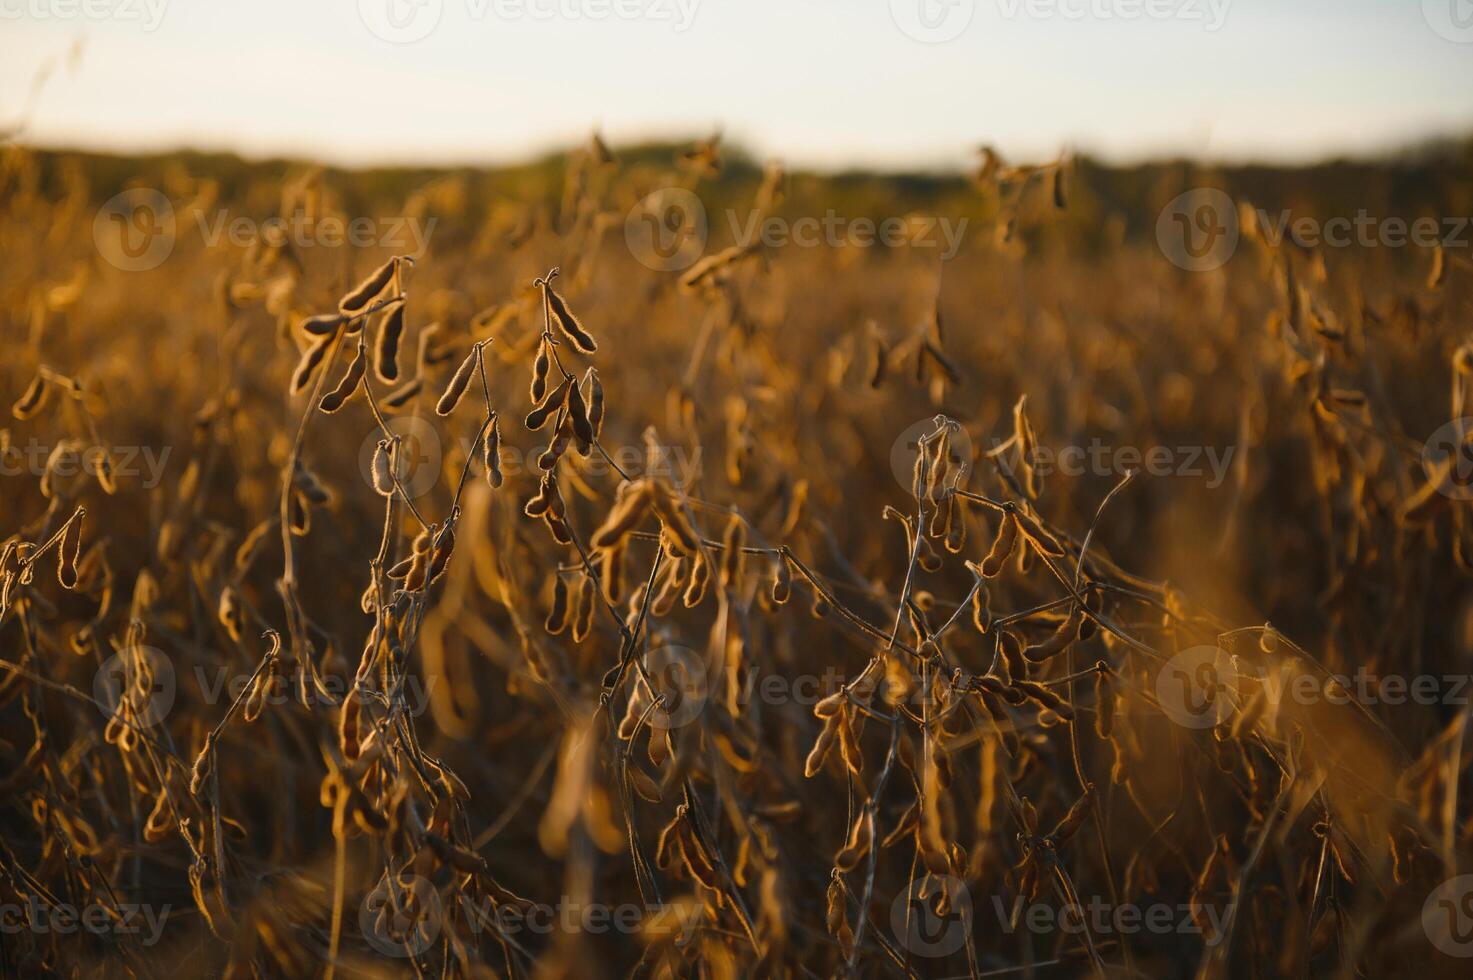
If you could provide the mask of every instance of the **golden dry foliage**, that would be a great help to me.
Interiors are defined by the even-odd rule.
[[[1165,260],[1150,233],[1161,205],[1205,175],[1165,167],[1118,175],[1079,161],[1011,168],[990,151],[974,181],[892,187],[745,169],[714,138],[676,157],[620,160],[599,139],[546,171],[439,176],[392,200],[388,177],[153,162],[148,181],[174,203],[177,240],[157,269],[127,272],[98,249],[93,218],[124,164],[0,148],[0,320],[7,340],[0,618],[0,887],[7,972],[77,976],[988,976],[1022,971],[1167,976],[1437,975],[1456,966],[1427,940],[1423,903],[1473,855],[1466,699],[1401,705],[1347,693],[1333,675],[1465,675],[1473,653],[1469,515],[1458,450],[1441,469],[1421,465],[1424,435],[1463,415],[1473,367],[1467,256],[1299,248],[1246,221],[1238,254],[1222,269],[1190,274]],[[664,186],[769,217],[892,205],[911,230],[903,243],[808,248],[726,240],[717,220],[700,261],[656,270],[628,245],[634,204]],[[323,223],[364,215],[436,220],[427,251],[321,245]],[[204,241],[196,232],[219,211],[289,219],[250,243]],[[926,246],[924,218],[943,203],[972,225],[955,257]],[[1031,907],[1085,909],[1085,928],[1030,926]],[[1119,928],[1107,910],[1160,908],[1170,928]],[[52,927],[58,908],[92,909],[100,928],[68,934]],[[163,915],[157,935],[136,926],[140,908]]]

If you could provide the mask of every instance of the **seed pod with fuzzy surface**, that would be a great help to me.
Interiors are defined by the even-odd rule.
[[[1049,835],[1053,838],[1055,847],[1061,847],[1069,841],[1083,824],[1094,804],[1094,784],[1086,784],[1085,792],[1071,807]]]
[[[723,589],[738,589],[745,556],[743,550],[746,538],[746,525],[740,515],[733,513],[723,538],[723,549],[720,576],[720,583]]]
[[[371,469],[373,485],[376,492],[385,497],[391,496],[394,491],[394,482],[391,464],[391,444],[387,439],[378,441],[372,461]]]
[[[694,555],[690,581],[684,596],[684,605],[688,608],[692,608],[700,604],[706,593],[711,577],[710,563],[704,551],[698,551]]]
[[[810,778],[817,773],[822,766],[839,732],[840,726],[845,723],[845,712],[841,711],[826,718],[818,736],[805,762],[805,776]]]
[[[406,304],[402,302],[394,306],[385,316],[379,330],[375,354],[375,370],[378,377],[386,383],[394,383],[399,377],[398,353],[404,327]]]
[[[652,506],[671,538],[687,556],[701,550],[700,540],[681,507],[664,484],[658,481],[651,481],[652,492]]]
[[[335,335],[330,335],[321,338],[309,346],[302,356],[294,370],[290,385],[290,393],[297,394],[304,390],[311,381],[329,349],[336,341]]]
[[[366,368],[366,356],[364,348],[360,346],[336,387],[320,399],[319,408],[322,412],[329,414],[337,412],[361,386]]]
[[[585,574],[581,580],[577,597],[576,613],[573,620],[572,638],[576,642],[582,642],[590,633],[595,610],[596,597],[593,579]]]
[[[622,496],[603,523],[593,534],[591,544],[595,549],[613,547],[634,530],[650,509],[652,499],[651,482],[642,480],[632,485]]]
[[[835,856],[835,867],[844,872],[852,871],[872,846],[874,833],[874,812],[866,807],[857,817],[844,848]]]
[[[564,299],[554,290],[549,282],[544,282],[543,286],[553,320],[580,353],[591,354],[597,351],[597,344],[578,319],[569,309]]]
[[[302,332],[311,336],[320,337],[334,334],[344,324],[346,317],[338,313],[307,317],[301,321],[298,329]]]
[[[1060,697],[1049,688],[1044,685],[1032,681],[1016,680],[1013,686],[1027,698],[1054,712],[1065,720],[1072,720],[1074,716],[1073,709]]]
[[[998,576],[1015,547],[1018,534],[1017,522],[1013,514],[1009,513],[1003,515],[997,536],[991,549],[981,565],[981,573],[986,579]]]
[[[1103,740],[1109,740],[1112,734],[1115,711],[1115,693],[1111,681],[1109,667],[1102,662],[1097,667],[1094,689],[1096,713],[1095,722],[1095,730],[1098,737]]]
[[[592,428],[595,439],[600,435],[605,412],[604,390],[596,369],[590,366],[585,374],[584,385],[588,389],[585,395],[585,400],[588,407],[588,419]]]
[[[217,610],[218,619],[233,641],[239,642],[242,634],[243,619],[241,602],[241,598],[234,586],[227,586],[220,594]]]
[[[82,525],[86,510],[79,507],[65,528],[62,538],[58,545],[58,580],[62,587],[71,590],[76,588],[78,580],[77,563],[80,553]]]
[[[1065,553],[1065,549],[1042,525],[1034,516],[1020,508],[1014,514],[1019,529],[1040,554],[1050,557],[1062,557]]]
[[[986,585],[979,581],[975,590],[972,594],[971,613],[974,626],[981,634],[985,635],[992,629],[993,616],[990,607],[990,595]]]
[[[339,303],[339,312],[347,314],[354,314],[368,307],[386,288],[395,274],[400,260],[397,256],[390,259],[363,279],[359,284],[343,296]]]
[[[1047,660],[1063,652],[1077,637],[1083,618],[1082,607],[1076,602],[1069,615],[1055,630],[1049,637],[1024,651],[1025,658],[1035,663]]]
[[[476,343],[456,371],[436,406],[436,413],[442,417],[450,415],[459,404],[468,386],[481,351],[481,345]]]
[[[488,483],[494,489],[499,488],[504,480],[501,465],[500,453],[501,435],[499,427],[499,417],[493,412],[483,447],[483,462]]]
[[[551,361],[548,344],[545,337],[539,345],[537,354],[534,362],[529,394],[532,404],[536,405],[541,403],[546,395],[548,378],[551,366]]]
[[[527,415],[524,423],[526,428],[531,431],[536,431],[541,429],[551,417],[554,412],[562,408],[567,399],[567,390],[570,384],[569,379],[565,379],[549,396],[544,403],[534,409]]]
[[[554,573],[554,581],[553,602],[545,623],[545,628],[549,634],[558,635],[566,629],[569,621],[569,591],[566,582],[561,574]]]
[[[791,573],[785,558],[779,557],[774,567],[774,577],[771,594],[772,600],[775,604],[780,605],[786,604],[791,596]]]
[[[569,383],[567,406],[574,434],[579,441],[581,455],[587,455],[595,436],[585,400],[577,383]]]

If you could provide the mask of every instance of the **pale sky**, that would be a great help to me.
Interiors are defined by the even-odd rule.
[[[1050,157],[1066,146],[1122,162],[1176,153],[1228,160],[1302,161],[1336,153],[1365,154],[1432,136],[1473,134],[1473,0],[0,0],[0,127],[17,117],[40,67],[85,36],[84,55],[74,70],[58,68],[37,97],[25,142],[130,151],[184,147],[318,158],[335,163],[495,163],[520,160],[582,139],[597,126],[612,142],[700,135],[717,127],[761,157],[780,157],[793,166],[964,167],[983,141],[1018,159]]]

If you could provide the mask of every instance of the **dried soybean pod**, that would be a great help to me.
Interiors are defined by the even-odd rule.
[[[488,483],[494,489],[499,488],[505,480],[501,470],[500,451],[501,435],[499,427],[499,418],[493,411],[488,431],[483,446],[483,461]]]
[[[852,871],[869,850],[873,842],[874,812],[867,806],[857,817],[845,846],[835,857],[835,867],[844,872]]]
[[[1080,828],[1091,810],[1094,802],[1094,783],[1088,783],[1085,788],[1085,792],[1071,807],[1049,835],[1053,839],[1055,848],[1061,847],[1069,841]]]
[[[591,545],[596,549],[614,547],[634,530],[649,510],[652,498],[649,481],[641,481],[633,486],[615,505],[603,524],[592,534]]]
[[[86,512],[84,508],[79,507],[65,528],[58,546],[58,581],[64,588],[71,590],[76,588],[78,579],[77,566],[80,551],[82,524]]]
[[[610,605],[615,605],[622,599],[624,588],[624,570],[626,550],[625,544],[622,542],[603,551],[604,558],[601,579],[604,597]]]
[[[304,390],[311,381],[329,348],[334,344],[336,335],[327,335],[316,341],[305,351],[294,370],[289,392],[296,394]]]
[[[319,402],[319,409],[323,412],[329,414],[337,412],[361,386],[366,368],[366,350],[360,345],[354,358],[344,373],[334,390],[323,396]]]
[[[1053,176],[1053,201],[1056,208],[1063,211],[1067,208],[1067,198],[1065,182],[1065,169],[1062,163],[1055,170]]]
[[[290,531],[293,536],[302,537],[306,536],[310,530],[310,502],[305,493],[299,489],[294,489],[290,495],[288,514]]]
[[[569,309],[565,301],[552,287],[550,281],[544,281],[543,286],[553,319],[579,352],[589,354],[596,352],[597,344],[578,319]]]
[[[276,520],[271,517],[257,525],[251,530],[236,551],[234,561],[235,568],[239,572],[243,572],[248,569],[266,536],[276,524]]]
[[[1065,553],[1063,546],[1047,531],[1035,517],[1020,508],[1014,511],[1014,515],[1019,529],[1029,540],[1041,554],[1050,557],[1062,557]]]
[[[570,382],[567,399],[568,410],[574,433],[580,445],[580,452],[586,456],[590,450],[594,437],[594,432],[585,401],[577,383]]]
[[[401,302],[394,306],[384,318],[379,331],[375,353],[375,370],[378,377],[386,383],[394,383],[399,377],[398,353],[404,327],[406,304]]]
[[[838,712],[827,717],[814,744],[805,762],[805,776],[810,778],[817,773],[822,766],[839,732],[840,726],[845,723],[844,712]]]
[[[918,565],[928,573],[934,573],[940,569],[943,563],[941,558],[928,538],[923,535],[916,541]]]
[[[723,538],[723,550],[720,574],[720,583],[723,589],[736,589],[739,585],[744,563],[744,552],[746,533],[745,523],[738,514],[733,513]]]
[[[587,637],[591,629],[595,608],[595,596],[593,579],[585,573],[582,577],[577,598],[577,612],[574,618],[572,636],[574,642],[580,642]]]
[[[233,641],[240,642],[242,633],[242,611],[240,594],[234,586],[226,586],[221,592],[217,608],[217,618],[230,636]]]
[[[981,565],[981,573],[986,578],[993,578],[999,574],[1015,547],[1018,534],[1018,526],[1013,513],[1009,512],[1003,515],[997,536],[991,549]]]
[[[554,573],[554,583],[553,602],[545,623],[545,628],[549,634],[558,635],[565,630],[569,622],[569,593],[566,582],[561,574]]]
[[[391,466],[391,445],[389,441],[380,439],[377,444],[373,458],[371,469],[373,485],[376,492],[385,497],[391,496],[394,490],[394,481]]]
[[[523,511],[526,516],[533,518],[538,518],[549,512],[554,499],[552,491],[553,483],[553,474],[549,472],[544,475],[539,485],[538,493],[525,504]]]
[[[786,604],[791,596],[791,573],[785,558],[780,556],[775,564],[774,577],[771,594],[773,602],[778,605]]]
[[[436,405],[436,413],[443,417],[451,414],[461,401],[468,386],[476,363],[479,358],[482,344],[478,341],[471,349],[455,373]]]
[[[566,379],[553,391],[542,405],[533,409],[526,417],[524,423],[526,428],[531,431],[537,431],[543,427],[554,412],[561,408],[567,399],[567,390],[570,385],[570,379]]]
[[[691,573],[691,578],[683,599],[684,605],[688,608],[692,608],[698,605],[704,597],[708,587],[711,575],[710,563],[704,551],[695,551]]]
[[[339,311],[346,314],[356,313],[365,308],[383,292],[396,272],[400,260],[397,256],[390,259],[364,279],[339,301]]]
[[[652,504],[658,517],[669,532],[672,541],[677,544],[684,554],[689,555],[700,551],[700,540],[678,503],[673,499],[664,484],[652,481]]]
[[[1050,636],[1040,643],[1026,649],[1023,654],[1030,662],[1039,663],[1062,653],[1077,636],[1083,619],[1082,607],[1076,602],[1069,615],[1055,630]]]
[[[675,558],[668,561],[661,570],[660,586],[650,606],[650,614],[658,618],[662,618],[668,615],[683,591],[684,581],[683,558]]]
[[[990,606],[990,594],[985,584],[979,581],[977,587],[973,593],[971,602],[973,623],[978,632],[984,635],[991,631],[993,618]]]
[[[539,344],[538,352],[534,361],[532,376],[529,392],[531,402],[535,405],[541,404],[546,394],[547,388],[547,380],[550,372],[551,364],[548,342],[545,337]]]
[[[304,319],[299,323],[299,330],[308,335],[319,337],[334,334],[346,322],[346,317],[339,313],[312,316]]]
[[[1096,667],[1096,675],[1094,689],[1096,710],[1095,729],[1097,736],[1103,740],[1108,740],[1112,735],[1115,706],[1115,696],[1108,665],[1101,661]]]
[[[1009,630],[1005,630],[1000,633],[998,640],[998,647],[1000,655],[1000,660],[1007,673],[1008,683],[1026,678],[1027,663],[1023,655],[1022,644],[1017,635]]]
[[[597,370],[590,365],[585,374],[584,383],[588,390],[585,397],[588,408],[588,418],[595,440],[601,433],[601,429],[604,416],[604,391]]]
[[[1073,710],[1066,702],[1047,686],[1036,682],[1023,680],[1015,680],[1014,687],[1024,695],[1027,699],[1032,700],[1044,708],[1051,710],[1065,720],[1072,720],[1074,716]]]

